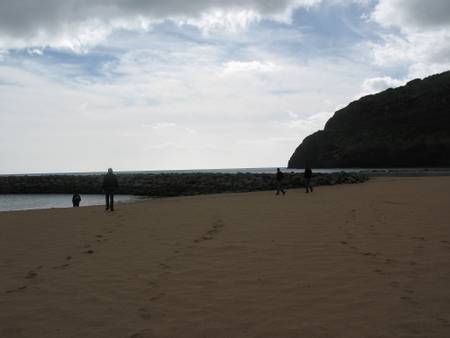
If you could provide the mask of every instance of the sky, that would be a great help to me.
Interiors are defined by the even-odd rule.
[[[295,149],[307,135],[321,129],[336,110],[363,96],[450,69],[450,1],[444,0],[158,0],[0,0],[0,173],[66,172],[97,171],[111,167],[117,170],[153,170],[262,167],[285,166]]]

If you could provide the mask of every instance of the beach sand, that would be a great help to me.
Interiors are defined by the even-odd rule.
[[[275,196],[273,191],[157,199],[119,205],[114,213],[105,212],[103,206],[0,213],[0,337],[90,337],[94,338],[111,337],[265,337],[344,338],[359,337],[450,337],[450,177],[425,178],[375,178],[364,184],[317,187],[311,195],[301,190],[289,190],[285,196]]]

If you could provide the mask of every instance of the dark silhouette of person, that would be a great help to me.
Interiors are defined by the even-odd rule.
[[[80,197],[79,193],[74,193],[72,199],[73,207],[79,207],[81,201],[81,197]]]
[[[305,166],[304,174],[304,178],[306,193],[311,192],[313,192],[313,189],[311,185],[312,171],[309,165],[307,163]]]
[[[279,195],[280,191],[281,191],[284,196],[285,194],[285,192],[282,187],[282,183],[284,176],[285,175],[281,172],[280,168],[277,168],[276,178],[277,182],[277,190],[276,195]]]
[[[114,194],[118,187],[118,183],[116,175],[113,172],[112,168],[109,168],[107,174],[104,176],[103,181],[103,186],[102,186],[105,194],[106,206],[105,210],[109,210],[114,211]]]

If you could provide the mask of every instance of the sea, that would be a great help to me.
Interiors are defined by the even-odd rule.
[[[0,194],[0,212],[5,211],[58,208],[65,208],[72,207],[72,195],[66,194]],[[278,167],[264,167],[262,168],[238,168],[216,169],[175,170],[134,171],[116,171],[116,173],[133,174],[148,174],[177,173],[181,174],[186,173],[227,173],[231,174],[236,173],[275,173]],[[388,168],[382,169],[378,168],[374,169],[366,168],[335,168],[331,169],[313,169],[315,173],[331,173],[344,171],[347,172],[362,172],[382,173],[409,172],[428,172],[428,168],[412,168],[394,169]],[[104,195],[82,195],[82,200],[80,206],[104,205]],[[77,172],[55,173],[27,173],[28,176],[55,175],[83,175],[104,174],[104,170],[100,172]],[[115,195],[115,202],[120,203],[127,203],[136,201],[143,198],[141,196],[125,195]],[[283,167],[279,167],[282,171],[287,172],[302,173],[304,169],[290,169]],[[25,174],[0,174],[0,176],[23,175]],[[446,168],[445,171],[450,174],[450,169]]]
[[[72,194],[0,194],[0,212],[7,211],[41,209],[60,208],[67,208],[72,207]],[[82,200],[79,207],[87,206],[100,205],[105,205],[105,195],[95,194],[85,195],[81,195]],[[127,195],[114,195],[114,203],[124,203],[136,201],[143,198],[139,196]]]

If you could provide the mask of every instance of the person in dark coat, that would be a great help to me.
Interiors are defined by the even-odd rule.
[[[285,195],[285,192],[282,187],[282,183],[284,176],[284,175],[278,167],[277,169],[276,177],[277,183],[277,190],[276,195],[279,195],[280,191]]]
[[[81,197],[80,197],[79,193],[74,193],[72,199],[73,207],[79,207],[81,201]]]
[[[312,171],[309,165],[306,165],[305,167],[304,174],[304,178],[306,193],[311,192],[313,192],[313,189],[311,185]]]
[[[114,211],[114,194],[118,187],[118,183],[116,175],[114,174],[112,169],[110,167],[107,174],[104,177],[102,186],[105,194],[106,205],[106,209],[104,210],[109,210]]]

